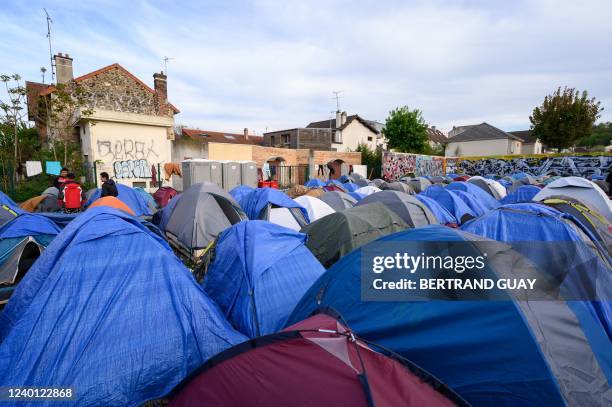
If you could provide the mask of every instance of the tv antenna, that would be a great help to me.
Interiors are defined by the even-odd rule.
[[[55,77],[55,73],[54,66],[52,49],[51,32],[51,25],[53,21],[50,16],[45,7],[43,10],[44,11],[46,15],[47,29],[47,35],[49,46],[49,54],[51,66],[51,83],[54,81]]]
[[[338,111],[340,111],[340,107],[339,103],[340,97],[340,93],[344,92],[341,90],[339,91],[333,91],[331,92],[335,95],[333,96],[335,97],[331,98],[336,100],[337,110]]]
[[[167,76],[168,75],[168,71],[167,66],[168,61],[173,60],[176,58],[165,56],[163,57],[164,65],[164,72]]]

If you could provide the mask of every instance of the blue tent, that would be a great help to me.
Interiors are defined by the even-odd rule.
[[[149,206],[147,199],[134,189],[125,185],[117,183],[118,194],[117,198],[123,202],[133,210],[137,216],[149,216],[153,214],[153,212]],[[87,207],[101,196],[101,189],[97,188],[86,204]]]
[[[317,178],[313,178],[309,180],[304,184],[306,187],[313,188],[317,188],[322,187],[326,185],[323,181]]]
[[[531,202],[533,198],[540,190],[540,188],[534,185],[523,185],[519,187],[514,191],[510,193],[499,202],[503,205],[510,204]]]
[[[497,180],[499,183],[503,185],[506,189],[506,191],[510,191],[509,190],[513,185],[513,183],[508,180],[502,178],[502,179]]]
[[[309,219],[306,209],[300,206],[297,202],[290,198],[285,193],[273,188],[257,188],[251,193],[245,196],[242,200],[238,200],[239,204],[250,219],[253,220],[261,219],[267,215],[267,210],[270,206],[275,207],[294,208],[302,212],[303,216],[308,223]]]
[[[451,190],[450,193],[460,198],[472,211],[476,216],[480,216],[489,211],[489,208],[478,198],[472,194],[468,192],[456,189],[457,190]]]
[[[359,201],[366,197],[367,195],[357,192],[349,192],[348,194],[354,198],[358,201]]]
[[[435,200],[420,193],[415,195],[415,197],[426,205],[432,212],[436,217],[441,224],[457,224],[459,223],[455,217],[445,208],[441,205]]]
[[[77,405],[140,405],[146,401],[163,396],[211,356],[246,339],[232,328],[216,306],[203,291],[191,274],[173,254],[166,243],[147,229],[134,217],[114,208],[96,207],[85,212],[63,230],[24,277],[0,318],[0,386],[73,387]]]
[[[350,182],[345,182],[347,183],[343,183],[342,186],[347,192],[353,192],[360,188],[360,186],[354,183]]]
[[[52,221],[40,214],[28,213],[23,213],[16,217],[16,218],[0,227],[0,239],[19,238],[30,236],[47,235],[56,235],[60,232],[60,228]]]
[[[610,376],[604,366],[610,366],[610,353],[604,361],[595,356],[591,343],[584,338],[586,333],[564,301],[530,301],[520,302],[512,300],[486,301],[432,300],[392,302],[388,301],[362,301],[361,273],[362,251],[372,250],[383,242],[398,242],[417,253],[425,252],[428,256],[434,246],[422,242],[473,241],[458,230],[436,225],[431,225],[386,236],[350,253],[334,265],[309,289],[291,315],[288,324],[302,320],[319,307],[332,307],[341,314],[358,336],[381,345],[409,359],[444,382],[467,401],[478,406],[604,405]],[[508,269],[502,270],[504,261],[488,267],[492,277],[508,273]],[[601,330],[593,329],[594,335],[606,341]]]
[[[322,275],[325,269],[304,244],[308,236],[265,221],[254,220],[238,223],[222,233],[216,246],[215,258],[207,272],[203,285],[206,292],[220,307],[235,328],[251,338],[276,332],[283,328],[289,315],[301,297],[318,277]]]
[[[254,188],[246,185],[239,185],[231,190],[229,193],[237,202],[239,202],[247,195],[254,191]]]
[[[20,208],[18,204],[16,203],[7,195],[4,192],[0,191],[0,205],[5,205],[17,212],[19,213],[23,213],[24,211]]]
[[[463,225],[462,230],[491,239],[510,243],[519,252],[531,260],[538,268],[559,281],[564,281],[560,288],[569,295],[581,298],[588,295],[582,293],[592,293],[603,301],[590,302],[588,306],[592,313],[596,314],[602,326],[612,338],[612,308],[607,300],[612,298],[612,276],[606,259],[600,258],[598,252],[590,247],[588,243],[589,239],[583,232],[567,219],[570,215],[562,213],[553,208],[544,205],[531,203],[505,205]]]
[[[430,198],[436,201],[454,216],[458,223],[462,223],[477,216],[467,205],[464,201],[443,186],[433,185],[420,194]]]
[[[483,206],[487,209],[492,209],[496,208],[500,206],[499,202],[491,195],[475,184],[467,182],[451,182],[446,188],[453,191],[459,190],[462,191],[467,192],[474,196],[479,202]]]
[[[132,188],[143,197],[147,203],[150,209],[151,207],[152,212],[156,210],[158,206],[153,197],[150,193],[146,192],[143,188],[139,187]]]

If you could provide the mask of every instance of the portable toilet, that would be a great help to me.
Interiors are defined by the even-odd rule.
[[[228,191],[240,185],[241,185],[241,163],[234,161],[223,161],[222,164],[223,184],[222,188]]]
[[[192,185],[203,182],[211,182],[216,184],[221,188],[223,184],[222,170],[220,162],[203,159],[190,159],[182,162],[183,184],[183,190],[187,190]]]
[[[258,184],[258,180],[257,167],[255,162],[249,161],[240,161],[241,171],[241,184],[256,188]]]

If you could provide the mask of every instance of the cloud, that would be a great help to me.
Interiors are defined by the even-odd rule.
[[[240,131],[245,127],[258,131],[304,126],[311,121],[328,118],[335,107],[332,90],[342,90],[341,108],[382,122],[390,110],[403,104],[422,109],[426,120],[441,128],[484,121],[507,130],[527,128],[530,111],[558,86],[568,85],[587,90],[612,111],[612,61],[606,51],[611,47],[612,29],[607,17],[612,14],[612,3],[602,0],[580,2],[543,0],[508,2],[468,1],[262,1],[236,2],[216,1],[171,3],[154,1],[74,2],[56,1],[49,10],[54,20],[54,49],[74,55],[75,73],[82,74],[117,61],[146,82],[152,83],[151,74],[163,68],[162,56],[174,57],[169,64],[169,99],[183,111],[176,119],[179,123],[211,129]],[[1,51],[4,72],[20,72],[26,79],[39,80],[39,67],[48,63],[42,2],[28,2],[28,8],[15,0],[0,18]],[[602,120],[612,120],[612,113],[605,110]]]

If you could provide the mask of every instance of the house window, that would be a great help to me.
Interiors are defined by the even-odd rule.
[[[333,134],[333,143],[342,143],[342,135],[341,131],[334,131]]]
[[[283,146],[288,148],[289,146],[290,148],[290,134],[285,134],[281,135],[281,138]]]
[[[132,187],[135,188],[143,188],[143,189],[147,187],[147,186],[146,182],[132,182]]]
[[[367,139],[370,143],[373,139],[371,136],[368,136]]]

